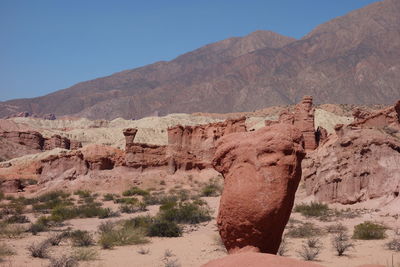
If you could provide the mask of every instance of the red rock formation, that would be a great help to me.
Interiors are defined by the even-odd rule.
[[[344,204],[350,204],[371,199],[385,196],[391,198],[398,197],[400,190],[400,142],[398,138],[394,137],[379,129],[371,129],[355,128],[350,126],[346,127],[339,125],[335,128],[337,135],[331,135],[325,143],[316,150],[308,154],[306,159],[303,162],[303,176],[305,181],[306,189],[308,195],[314,195],[318,201],[333,202],[338,202]]]
[[[153,168],[166,167],[168,164],[166,153],[166,146],[153,145],[141,143],[135,143],[134,139],[138,129],[131,128],[127,128],[129,129],[124,129],[123,133],[125,137],[126,141],[125,156],[125,162],[126,166],[136,168],[144,169],[149,168]]]
[[[295,106],[294,111],[287,110],[283,110],[280,114],[279,121],[276,122],[267,120],[265,122],[265,126],[269,126],[279,122],[280,123],[291,124],[298,128],[302,133],[304,137],[305,150],[314,150],[317,146],[317,139],[316,132],[314,126],[314,114],[315,110],[313,107],[313,100],[312,96],[304,96],[301,102]]]
[[[318,126],[317,131],[316,129],[315,133],[317,144],[318,146],[324,142],[328,137],[328,133],[326,129],[320,126]]]
[[[117,166],[121,166],[124,165],[125,159],[125,154],[122,150],[109,146],[96,144],[92,144],[86,146],[80,150],[82,152],[84,160],[86,161],[88,166],[90,170],[107,170],[112,169]]]
[[[289,258],[263,253],[247,252],[249,253],[244,253],[232,254],[219,259],[213,260],[206,264],[202,265],[202,267],[322,267],[324,266],[315,263],[307,262]]]
[[[400,123],[400,99],[395,105],[389,108],[381,110],[374,112],[364,112],[358,109],[353,113],[354,118],[354,122],[349,125],[356,126],[366,128],[372,128],[370,127],[380,128],[391,125],[396,125],[397,127]]]
[[[255,132],[239,133],[232,134],[222,138],[216,144],[217,149],[212,163],[215,169],[225,177],[224,189],[221,199],[217,223],[224,244],[230,253],[243,249],[255,248],[261,252],[276,253],[280,245],[282,233],[289,218],[293,204],[295,195],[301,176],[301,161],[304,156],[303,144],[304,140],[300,131],[292,125],[286,124],[277,124],[270,127],[265,127]]]
[[[237,119],[229,119],[223,122],[212,123],[210,124],[184,127],[179,125],[168,129],[168,145],[167,152],[169,159],[169,164],[172,171],[179,169],[189,170],[192,169],[202,169],[211,167],[211,161],[215,151],[215,142],[224,135],[237,132],[245,132],[246,130],[245,122],[246,118],[242,117]]]
[[[27,146],[28,147],[33,149],[40,150],[43,148],[44,140],[43,136],[38,132],[32,131],[2,131],[4,132],[0,132],[0,137],[2,137],[12,142]]]
[[[51,150],[55,148],[71,149],[70,148],[70,141],[68,138],[60,136],[61,135],[53,135],[52,137],[47,139],[47,137],[44,141],[43,149],[46,150]]]
[[[76,150],[80,148],[82,148],[82,143],[78,141],[74,140],[70,140],[70,149],[72,150]]]

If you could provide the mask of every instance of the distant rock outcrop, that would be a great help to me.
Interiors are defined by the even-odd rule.
[[[400,190],[400,134],[399,111],[400,101],[393,107],[371,113],[365,113],[358,110],[354,113],[356,117],[355,122],[347,126],[341,125],[335,125],[336,134],[331,135],[317,150],[309,153],[303,163],[303,175],[308,195],[314,195],[318,201],[337,202],[344,204],[350,204],[380,197],[398,198]]]
[[[212,123],[203,125],[193,126],[188,126],[184,127],[179,125],[168,129],[168,138],[167,155],[169,159],[169,165],[172,170],[181,169],[185,170],[210,168],[213,155],[215,151],[215,142],[223,136],[231,133],[240,132],[245,132],[246,130],[245,122],[246,118],[242,117],[237,119],[229,119],[223,122]]]
[[[5,157],[4,160],[8,160],[12,158],[9,156],[21,156],[29,154],[38,153],[45,150],[51,150],[55,148],[70,149],[77,149],[83,146],[79,141],[72,141],[65,137],[58,135],[54,135],[49,138],[44,138],[39,132],[33,131],[0,131],[0,142],[4,144],[2,147],[3,151],[0,152],[0,156],[1,158]],[[20,153],[10,153],[13,151],[5,151],[8,149],[18,149]],[[6,158],[5,155],[9,155]]]
[[[301,176],[301,162],[305,154],[303,147],[304,140],[300,131],[292,125],[286,124],[276,124],[269,127],[265,127],[255,132],[237,133],[221,138],[216,145],[217,149],[212,163],[215,169],[223,175],[225,180],[217,221],[220,234],[226,248],[231,253],[241,250],[254,250],[269,253],[276,253],[280,245],[282,233],[289,218],[293,204],[295,195]]]

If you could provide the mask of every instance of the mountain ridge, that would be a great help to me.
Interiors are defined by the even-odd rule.
[[[117,117],[132,118],[140,118],[151,115],[163,115],[180,112],[190,113],[195,112],[232,112],[249,111],[269,106],[292,104],[298,102],[303,95],[313,95],[316,103],[392,104],[393,100],[400,98],[400,0],[385,0],[354,11],[318,26],[302,38],[298,40],[269,31],[256,31],[244,37],[234,37],[210,44],[179,56],[171,61],[162,61],[138,68],[119,72],[105,77],[83,82],[45,96],[31,99],[20,99],[0,102],[0,116],[7,116],[19,111],[27,111],[40,114],[54,113],[58,116],[67,115],[86,117],[92,119],[112,119]]]

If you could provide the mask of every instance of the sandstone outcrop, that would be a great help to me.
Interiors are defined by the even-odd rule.
[[[357,108],[353,114],[355,121],[349,125],[356,126],[366,128],[381,128],[387,126],[393,126],[398,127],[400,123],[400,99],[395,105],[386,109],[381,110],[373,112],[368,112],[358,109]]]
[[[2,131],[4,132],[0,132],[0,137],[2,137],[7,140],[11,142],[18,143],[18,144],[26,146],[32,149],[39,150],[43,149],[44,143],[44,139],[42,135],[38,132],[32,131]]]
[[[50,150],[56,148],[70,149],[70,141],[68,138],[60,136],[61,135],[54,135],[49,138],[50,139],[45,139],[44,142],[43,149],[46,150]]]
[[[166,155],[166,146],[153,145],[141,143],[135,143],[134,140],[138,129],[132,128],[127,128],[129,129],[124,129],[123,133],[125,137],[126,141],[125,154],[125,162],[126,166],[130,167],[143,169],[150,168],[154,168],[165,167],[169,164]]]
[[[212,159],[215,151],[215,144],[218,139],[227,134],[238,132],[245,132],[246,130],[245,122],[246,118],[242,117],[237,119],[229,119],[223,122],[212,123],[204,125],[190,126],[183,127],[179,125],[168,129],[168,139],[167,154],[169,162],[169,165],[172,170],[183,169],[185,170],[210,168]]]
[[[18,153],[7,153],[1,152],[0,155],[3,154],[21,156],[29,154],[38,153],[44,150],[51,150],[56,148],[69,149],[77,149],[83,146],[79,141],[72,141],[65,137],[58,135],[54,135],[49,138],[44,138],[40,132],[34,131],[0,131],[1,142],[4,143],[3,149],[6,150],[8,146],[10,148],[15,147],[19,150]],[[10,159],[9,157],[5,157],[6,160]]]
[[[301,176],[301,162],[305,154],[303,147],[304,140],[300,131],[294,126],[287,124],[276,124],[269,127],[265,127],[257,131],[251,132],[230,134],[220,139],[216,145],[216,152],[212,162],[215,169],[223,175],[225,180],[217,222],[220,234],[226,248],[231,253],[241,250],[255,250],[268,253],[276,253],[280,245],[282,233],[289,218],[293,204],[295,195]]]
[[[301,102],[296,105],[293,111],[291,111],[288,109],[282,111],[279,116],[279,121],[265,120],[265,126],[268,126],[279,123],[291,124],[298,128],[302,133],[304,137],[304,141],[305,149],[308,151],[314,150],[318,146],[317,134],[315,130],[314,121],[314,117],[315,109],[313,106],[313,100],[312,96],[304,96]]]
[[[138,129],[130,128],[123,130],[126,141],[126,145],[125,149],[126,153],[126,166],[143,169],[150,168],[167,168],[169,172],[174,172],[179,169],[185,170],[211,168],[211,161],[215,151],[215,142],[224,135],[235,132],[246,132],[245,120],[245,116],[238,119],[230,119],[223,122],[212,123],[203,125],[191,126],[184,126],[178,125],[168,129],[168,146],[139,143],[133,142]]]
[[[344,204],[349,204],[385,196],[392,198],[398,197],[400,190],[400,140],[380,129],[372,128],[358,128],[350,126],[336,125],[336,135],[331,135],[327,141],[320,147],[316,150],[308,154],[306,158],[303,162],[303,175],[308,195],[314,195],[318,201],[333,202],[338,202]]]

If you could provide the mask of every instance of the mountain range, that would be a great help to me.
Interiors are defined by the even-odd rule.
[[[250,111],[276,105],[289,105],[299,102],[303,95],[312,95],[316,103],[371,104],[393,104],[396,99],[400,99],[400,0],[385,0],[370,5],[320,25],[299,40],[269,31],[256,31],[244,37],[235,37],[211,44],[182,55],[171,61],[162,61],[142,67],[124,71],[105,77],[79,83],[71,87],[40,97],[0,102],[0,118],[20,112],[43,114],[53,113],[57,116],[71,116],[86,117],[91,119],[138,118],[154,115],[165,115],[171,113],[216,112],[220,113]]]

